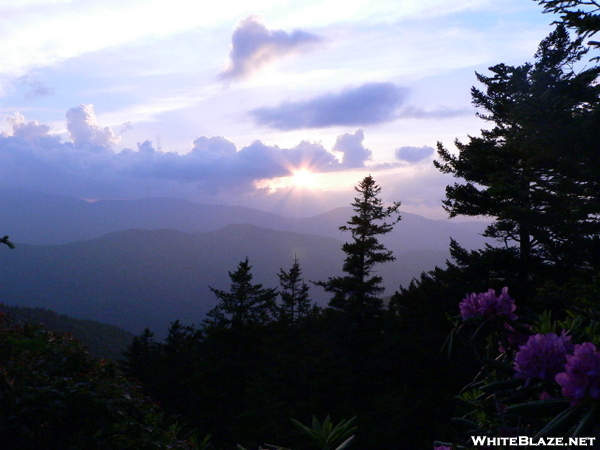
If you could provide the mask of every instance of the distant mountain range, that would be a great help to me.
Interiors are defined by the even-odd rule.
[[[353,213],[351,206],[338,208],[323,214],[306,218],[291,218],[240,206],[206,205],[179,199],[156,198],[135,200],[104,200],[90,202],[70,197],[18,190],[0,189],[0,233],[10,236],[12,241],[19,243],[40,244],[60,244],[97,238],[112,232],[130,229],[170,229],[188,232],[202,232],[213,231],[231,224],[251,224],[263,228],[335,238],[341,240],[349,238],[337,228],[349,220]],[[481,222],[457,222],[446,220],[434,220],[404,212],[401,221],[392,233],[385,238],[386,242],[394,251],[435,250],[447,251],[450,235],[468,249],[481,248],[486,241],[481,235],[486,225]]]
[[[289,269],[296,255],[299,259],[306,280],[322,280],[340,274],[344,256],[341,250],[342,241],[349,238],[337,229],[352,216],[352,208],[339,208],[322,215],[301,219],[289,218],[242,207],[207,205],[172,199],[156,199],[88,202],[72,198],[20,191],[0,191],[0,233],[8,235],[18,245],[16,250],[0,249],[0,302],[10,305],[48,308],[63,314],[115,324],[135,333],[149,327],[158,334],[163,333],[171,321],[179,319],[184,323],[199,323],[207,311],[215,305],[215,299],[207,286],[228,290],[229,284],[228,271],[233,271],[246,256],[250,259],[256,281],[275,288],[279,269]],[[389,295],[422,272],[443,264],[448,255],[448,244],[451,236],[468,248],[480,248],[486,241],[479,235],[486,224],[479,222],[455,223],[404,213],[403,219],[385,241],[398,259],[379,268]],[[325,303],[327,298],[321,288],[313,286],[310,291],[317,301]]]

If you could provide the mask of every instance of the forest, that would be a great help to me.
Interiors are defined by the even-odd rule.
[[[587,446],[600,434],[600,124],[599,43],[589,39],[600,30],[600,5],[591,0],[540,0],[543,11],[557,13],[562,19],[539,45],[532,61],[519,66],[498,64],[476,75],[480,87],[472,87],[472,100],[484,125],[480,136],[454,142],[457,151],[440,142],[435,167],[457,178],[442,201],[449,216],[483,216],[492,219],[484,234],[498,242],[479,250],[466,250],[453,240],[450,244],[452,259],[384,298],[378,268],[395,257],[380,241],[401,219],[398,202],[388,206],[381,201],[381,187],[370,174],[356,184],[352,216],[339,227],[346,237],[342,275],[313,281],[303,278],[302,260],[296,258],[278,273],[279,287],[266,287],[253,280],[252,261],[246,258],[229,272],[230,290],[210,289],[218,304],[196,323],[172,322],[163,341],[150,328],[134,338],[118,362],[94,358],[72,337],[34,325],[12,322],[10,316],[0,312],[0,435],[6,449],[249,449],[264,448],[342,450],[466,449],[485,448],[470,437],[490,438],[483,444],[502,448],[500,438],[528,437],[530,443],[543,445],[556,436]],[[310,296],[318,287],[329,293],[329,305],[319,308]],[[12,246],[7,236],[0,242]]]

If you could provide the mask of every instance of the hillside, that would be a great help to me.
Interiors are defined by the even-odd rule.
[[[85,345],[92,356],[117,360],[132,342],[134,335],[116,326],[85,319],[78,319],[43,308],[31,308],[19,306],[11,306],[0,304],[0,312],[8,314],[15,323],[27,323],[43,325],[47,329],[51,331],[70,333]]]

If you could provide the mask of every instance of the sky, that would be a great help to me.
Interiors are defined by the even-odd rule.
[[[205,2],[177,0],[0,0],[0,117],[0,187],[27,189],[93,200],[156,197],[184,198],[201,203],[243,205],[290,216],[308,216],[351,204],[354,186],[369,173],[379,183],[384,202],[401,201],[401,210],[439,219],[447,217],[441,206],[445,186],[456,181],[433,168],[437,141],[452,149],[455,138],[463,141],[490,126],[475,115],[470,96],[471,86],[478,85],[474,74],[500,63],[518,65],[531,61],[540,41],[552,31],[554,16],[543,14],[540,6],[533,0],[275,0]]]

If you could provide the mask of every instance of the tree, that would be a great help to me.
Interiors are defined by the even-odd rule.
[[[381,285],[382,280],[381,276],[373,275],[373,267],[378,264],[395,260],[392,252],[379,242],[378,237],[392,231],[393,227],[401,218],[398,211],[401,202],[394,202],[392,206],[384,207],[380,196],[381,188],[376,183],[373,177],[368,175],[354,188],[358,195],[352,204],[356,213],[346,224],[338,228],[342,231],[351,233],[353,241],[344,243],[342,249],[347,255],[344,262],[343,269],[348,275],[336,277],[330,277],[328,281],[314,283],[334,294],[329,304],[333,307],[361,316],[369,311],[373,312],[381,308],[382,304],[379,295],[385,290]],[[393,219],[389,222],[384,221],[389,218]]]
[[[520,263],[518,268],[522,290],[528,282],[533,263],[586,267],[594,258],[592,249],[598,244],[600,201],[600,179],[594,168],[598,166],[600,154],[597,150],[600,143],[599,89],[596,82],[600,69],[596,67],[575,72],[574,66],[586,52],[581,43],[581,38],[571,41],[564,25],[559,25],[539,46],[535,63],[514,67],[500,64],[490,68],[492,76],[477,75],[478,80],[486,86],[485,92],[472,87],[473,104],[484,111],[478,117],[495,124],[491,130],[482,130],[481,137],[470,137],[468,143],[454,142],[459,151],[456,156],[438,143],[439,161],[434,162],[437,168],[466,181],[446,188],[444,207],[451,217],[459,215],[494,217],[495,221],[488,227],[485,234],[505,242],[507,246],[514,242],[518,243]]]
[[[279,315],[281,320],[292,323],[303,317],[307,316],[311,310],[311,306],[308,293],[309,289],[308,285],[302,281],[302,271],[297,257],[295,257],[292,267],[287,272],[281,269],[278,275],[281,288],[279,292],[282,301],[282,305],[279,309]]]
[[[583,37],[589,37],[600,31],[600,2],[593,0],[537,0],[540,5],[542,5],[545,13],[553,13],[560,14],[562,20],[565,25],[576,30],[577,34]],[[600,42],[592,41],[589,44],[596,47],[600,46]]]
[[[0,239],[0,243],[7,245],[9,248],[14,249],[15,247],[15,245],[10,241],[9,240],[9,236],[5,236]]]
[[[277,294],[275,289],[263,288],[263,284],[252,284],[253,276],[251,272],[252,267],[247,257],[245,260],[240,262],[235,272],[228,272],[231,280],[231,287],[229,292],[209,287],[219,300],[219,304],[207,313],[207,324],[223,327],[237,327],[250,324],[265,323],[271,318],[275,310],[275,301]]]

